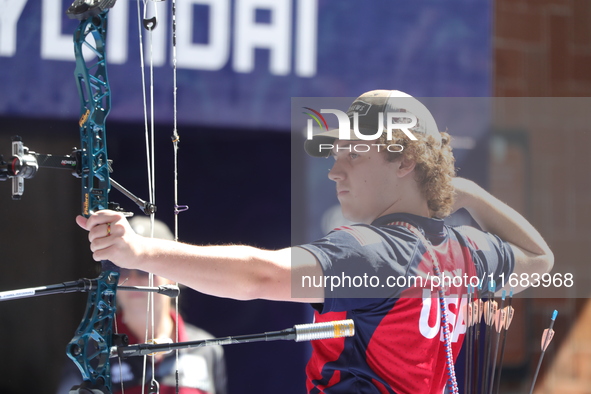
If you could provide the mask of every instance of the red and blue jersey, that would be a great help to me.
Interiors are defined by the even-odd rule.
[[[391,214],[378,219],[371,225],[346,226],[336,229],[320,240],[301,246],[315,255],[323,269],[325,289],[325,302],[315,306],[315,322],[351,319],[355,321],[355,336],[312,342],[313,352],[307,367],[307,389],[310,394],[361,393],[442,393],[448,377],[445,344],[442,333],[440,301],[437,284],[444,284],[446,307],[454,360],[459,354],[466,329],[464,319],[467,285],[480,282],[485,290],[491,279],[497,280],[502,273],[507,278],[514,268],[514,258],[510,246],[494,235],[467,226],[454,228],[445,225],[443,221],[409,214]],[[420,230],[429,242],[437,258],[442,275],[437,277],[426,245],[402,222]]]

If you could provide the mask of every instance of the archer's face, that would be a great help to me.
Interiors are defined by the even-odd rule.
[[[338,140],[333,151],[335,162],[329,173],[329,178],[335,182],[337,194],[344,217],[355,222],[368,224],[380,216],[391,212],[400,194],[399,181],[397,175],[398,161],[391,162],[387,161],[387,153],[372,144],[376,144],[376,141],[354,141]]]

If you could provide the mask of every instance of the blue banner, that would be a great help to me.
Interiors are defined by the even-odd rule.
[[[411,2],[400,0],[177,0],[176,65],[178,72],[178,119],[182,124],[290,130],[290,97],[354,97],[365,91],[378,88],[402,90],[421,97],[489,96],[491,80],[491,38],[492,4],[491,0],[418,0]],[[59,0],[8,0],[0,12],[0,116],[25,116],[59,118],[78,118],[79,100],[75,86],[72,36],[78,21],[68,19],[65,12],[71,2]],[[142,121],[144,116],[136,1],[118,0],[109,14],[107,57],[113,103],[110,118],[123,121]],[[153,55],[154,75],[153,87],[157,122],[171,122],[173,107],[173,52],[169,2],[161,2],[147,13],[157,16],[158,24],[151,37],[147,30],[142,31],[146,64],[150,50]],[[146,88],[149,96],[150,74],[146,67]]]

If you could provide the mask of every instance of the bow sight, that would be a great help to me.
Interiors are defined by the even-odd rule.
[[[24,146],[22,140],[19,136],[12,137],[12,156],[9,160],[9,162],[5,162],[2,155],[0,155],[0,180],[4,181],[11,177],[12,181],[12,200],[19,200],[24,192],[24,179],[30,179],[35,175],[38,169],[38,161],[34,152],[29,152],[28,148]]]
[[[83,173],[81,162],[82,150],[74,148],[73,152],[69,155],[57,156],[49,154],[41,154],[31,151],[25,146],[20,136],[14,136],[12,139],[12,156],[5,162],[3,155],[0,155],[0,181],[5,181],[12,178],[12,200],[20,200],[24,192],[24,180],[33,178],[36,175],[39,168],[49,168],[70,170],[75,177],[81,178]],[[139,198],[111,178],[110,179],[111,185],[131,200],[147,215],[149,215],[156,212],[156,206]],[[120,210],[118,203],[109,202],[109,209]],[[109,173],[111,170],[112,161],[108,160]]]

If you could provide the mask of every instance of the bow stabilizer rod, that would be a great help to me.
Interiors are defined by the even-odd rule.
[[[141,344],[115,347],[111,352],[111,357],[118,356],[124,358],[136,356],[143,356],[161,352],[168,352],[173,350],[182,349],[196,348],[208,346],[225,345],[266,341],[287,340],[293,340],[297,342],[345,337],[350,337],[355,334],[354,323],[352,319],[345,320],[319,323],[301,324],[288,329],[248,335],[232,336],[194,341],[173,343]]]
[[[82,278],[75,281],[69,281],[61,283],[36,287],[5,291],[0,292],[0,302],[5,301],[24,298],[28,298],[56,294],[60,294],[76,292],[88,292],[97,288],[97,279],[92,279]],[[142,286],[117,286],[117,291],[132,291],[158,293],[173,298],[179,297],[180,291],[179,286],[168,284],[156,287]]]

